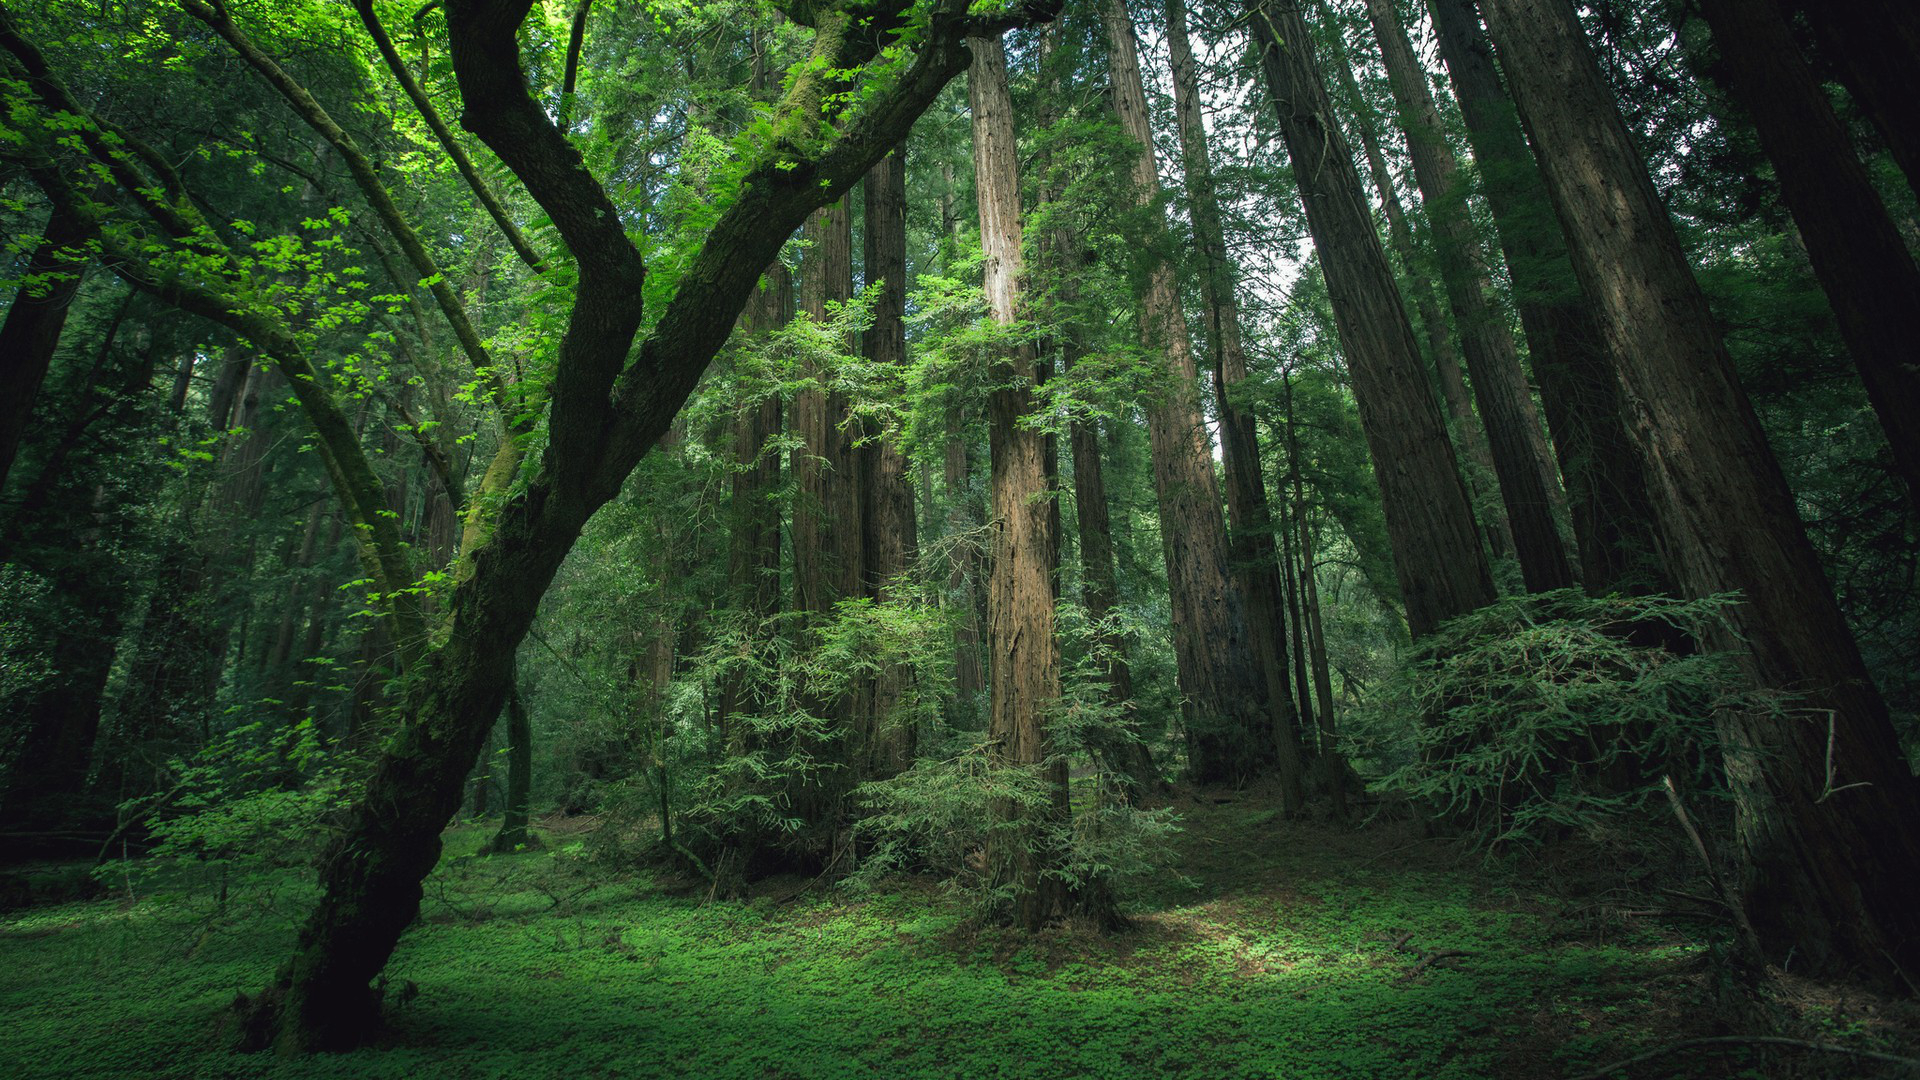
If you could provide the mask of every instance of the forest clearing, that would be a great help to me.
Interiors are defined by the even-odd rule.
[[[1920,4],[1869,0],[0,0],[0,1005],[0,1076],[1788,1077],[1920,1077],[1920,110]]]

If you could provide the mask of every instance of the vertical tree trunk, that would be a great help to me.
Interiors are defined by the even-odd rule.
[[[1446,620],[1492,601],[1495,589],[1442,418],[1421,368],[1418,347],[1364,201],[1350,151],[1336,125],[1298,0],[1248,0],[1252,29],[1260,50],[1262,67],[1301,190],[1309,224],[1334,303],[1334,312],[1376,474],[1410,629],[1419,638]]]
[[[951,549],[947,594],[952,607],[955,643],[955,666],[952,720],[962,727],[978,728],[980,700],[987,684],[980,651],[980,611],[979,574],[981,561],[976,540],[982,517],[979,494],[973,490],[972,463],[964,419],[957,409],[951,414],[943,464],[943,481],[949,500],[948,537],[963,537]]]
[[[1865,972],[1892,986],[1920,962],[1920,833],[1899,823],[1915,821],[1920,802],[1887,714],[1798,518],[1793,498],[1743,390],[1665,209],[1611,98],[1569,0],[1485,0],[1484,9],[1584,287],[1594,297],[1617,367],[1632,430],[1648,460],[1663,555],[1679,587],[1693,597],[1740,589],[1730,621],[1760,686],[1793,695],[1789,712],[1723,710],[1717,716],[1734,794],[1748,910],[1768,952],[1819,973]]]
[[[1140,332],[1147,354],[1163,364],[1162,391],[1145,407],[1170,594],[1175,653],[1187,724],[1190,774],[1197,783],[1240,782],[1274,764],[1278,750],[1264,679],[1254,662],[1240,597],[1228,577],[1228,544],[1208,433],[1202,413],[1198,377],[1173,265],[1152,255],[1141,301]],[[1151,208],[1159,190],[1152,138],[1133,28],[1122,0],[1105,0],[1102,11],[1107,31],[1114,106],[1125,131],[1141,149],[1132,172],[1138,205]]]
[[[1895,469],[1916,509],[1920,509],[1920,269],[1896,228],[1834,111],[1802,57],[1776,0],[1703,0],[1701,7],[1729,73],[1733,93],[1751,115],[1812,263],[1892,449]],[[1909,81],[1909,108],[1914,89]]]
[[[38,392],[56,350],[71,304],[78,292],[87,261],[83,248],[93,231],[79,215],[56,206],[41,233],[42,238],[29,258],[23,279],[0,327],[0,489],[4,486],[30,418]]]
[[[779,454],[769,451],[769,442],[779,433],[782,409],[779,395],[769,390],[759,399],[738,406],[732,424],[733,463],[728,581],[736,607],[752,621],[746,629],[750,649],[769,629],[766,623],[780,611],[781,541],[781,513],[774,497],[780,485],[781,465]],[[740,319],[739,333],[759,336],[785,325],[795,312],[791,276],[784,265],[776,261],[767,268]],[[763,705],[762,688],[747,672],[731,669],[721,680],[718,709],[720,724],[727,740],[734,738],[732,717],[744,712],[758,712]]]
[[[1167,38],[1171,59],[1175,108],[1190,215],[1201,263],[1200,276],[1207,317],[1210,363],[1225,471],[1231,566],[1243,601],[1250,653],[1265,679],[1276,751],[1277,775],[1287,810],[1297,809],[1305,796],[1300,721],[1292,702],[1280,579],[1272,518],[1264,483],[1255,420],[1233,399],[1248,376],[1239,320],[1236,274],[1228,254],[1200,102],[1198,73],[1188,38],[1186,0],[1166,0]]]
[[[1473,0],[1427,0],[1437,38],[1465,124],[1514,287],[1514,294],[1567,493],[1583,583],[1591,593],[1665,591],[1652,536],[1652,511],[1644,467],[1628,435],[1604,337],[1568,261],[1563,235],[1478,17]]]
[[[1055,856],[1044,837],[1068,814],[1065,762],[1054,755],[1044,719],[1060,697],[1060,646],[1056,635],[1053,579],[1057,549],[1043,434],[1020,423],[1034,411],[1035,358],[1031,345],[1021,344],[997,358],[989,403],[993,552],[988,591],[990,710],[989,732],[994,760],[1011,767],[1040,769],[1052,797],[1042,810],[1007,803],[996,809],[1003,819],[1029,822],[988,855],[996,874],[1005,873],[1014,887],[1014,923],[1033,930],[1064,913],[1069,899],[1062,881],[1047,872]],[[1011,327],[1022,316],[1022,232],[1011,100],[1003,46],[997,38],[968,38],[973,57],[968,80],[986,292],[993,321]]]
[[[1497,472],[1484,427],[1474,410],[1448,326],[1438,307],[1436,290],[1406,217],[1392,175],[1382,151],[1372,111],[1354,77],[1339,27],[1334,25],[1329,37],[1333,49],[1329,64],[1352,108],[1354,125],[1388,226],[1389,240],[1405,269],[1459,450],[1465,454],[1467,470],[1463,477],[1490,552],[1499,560],[1515,556],[1515,542],[1503,501],[1498,498]]]
[[[864,339],[864,355],[872,364],[899,367],[906,363],[905,313],[906,277],[906,153],[904,147],[891,152],[865,179],[865,275],[869,287],[882,290],[873,308],[873,322]],[[911,567],[917,552],[914,496],[906,458],[894,438],[881,436],[864,446],[864,595],[882,602],[893,599],[893,581]],[[866,775],[882,778],[899,773],[913,764],[918,734],[912,724],[893,716],[912,673],[898,667],[878,674],[869,704]]]
[[[1838,68],[1840,76],[1857,105],[1879,131],[1915,193],[1920,196],[1920,121],[1915,118],[1913,71],[1914,56],[1920,55],[1920,14],[1908,0],[1797,0],[1794,6],[1803,12],[1817,35],[1823,52]]]
[[[1390,0],[1367,0],[1368,12],[1380,47],[1434,240],[1442,281],[1455,319],[1480,412],[1486,429],[1526,588],[1537,593],[1573,585],[1572,567],[1554,519],[1554,506],[1562,497],[1506,316],[1493,292],[1486,257],[1467,211],[1465,189],[1423,72]]]
[[[516,678],[509,686],[506,698],[508,775],[500,828],[487,846],[492,853],[512,853],[530,843],[529,822],[532,756],[530,716]]]

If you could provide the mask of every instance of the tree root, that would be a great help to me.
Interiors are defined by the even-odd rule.
[[[1681,1040],[1576,1076],[1570,1080],[1605,1080],[1615,1072],[1688,1048],[1714,1046],[1772,1045],[1846,1055],[1906,1066],[1910,1075],[1920,1076],[1920,1059],[1826,1043],[1776,1036],[1734,1036],[1694,1037]]]

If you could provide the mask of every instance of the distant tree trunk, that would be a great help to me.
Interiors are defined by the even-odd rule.
[[[1603,335],[1573,273],[1547,192],[1471,0],[1428,0],[1436,35],[1465,124],[1514,287],[1515,298],[1567,493],[1583,583],[1590,593],[1666,591],[1652,536],[1652,511],[1644,466],[1626,430],[1621,399]]]
[[[1248,374],[1239,321],[1236,274],[1228,253],[1200,103],[1199,78],[1188,38],[1186,0],[1167,0],[1166,12],[1176,114],[1190,214],[1200,259],[1202,293],[1207,309],[1208,344],[1225,474],[1230,536],[1230,562],[1244,605],[1249,651],[1264,675],[1276,752],[1277,776],[1287,810],[1297,809],[1306,798],[1300,719],[1292,703],[1281,587],[1274,532],[1259,451],[1255,419],[1234,400]]]
[[[1915,119],[1913,70],[1914,56],[1920,56],[1920,13],[1909,0],[1797,0],[1794,6],[1803,12],[1816,34],[1823,54],[1833,62],[1857,106],[1877,128],[1916,195],[1920,197],[1920,120]]]
[[[1751,115],[1801,235],[1815,274],[1828,298],[1893,453],[1894,466],[1915,509],[1920,509],[1920,272],[1825,95],[1805,63],[1776,0],[1703,0],[1701,7],[1729,73],[1733,93]],[[1909,70],[1907,111],[1920,102]]]
[[[989,734],[994,760],[1006,766],[1040,769],[1053,797],[1039,812],[1010,802],[995,809],[1002,820],[1032,822],[987,853],[996,874],[1005,873],[1015,889],[1014,922],[1025,929],[1036,929],[1065,913],[1069,900],[1064,882],[1047,872],[1058,855],[1046,847],[1045,833],[1067,816],[1067,769],[1053,751],[1044,718],[1061,697],[1060,650],[1055,624],[1053,576],[1057,555],[1042,434],[1020,423],[1034,411],[1034,352],[1026,343],[998,357],[989,402],[993,550],[988,605],[990,704]],[[986,291],[993,321],[1007,327],[1022,317],[1022,232],[1011,101],[1004,50],[998,38],[969,38],[972,61],[968,81]]]
[[[31,416],[37,395],[58,345],[72,301],[77,294],[89,258],[83,249],[93,230],[80,215],[56,205],[41,233],[41,240],[29,258],[22,281],[0,327],[0,488],[4,486]]]
[[[1486,428],[1526,589],[1537,593],[1574,585],[1573,569],[1554,519],[1554,506],[1563,499],[1509,325],[1492,287],[1486,256],[1467,211],[1466,191],[1424,74],[1391,0],[1367,0],[1368,12],[1380,47],[1429,223],[1432,228],[1441,276],[1459,332],[1480,413]]]
[[[1298,0],[1247,0],[1264,74],[1301,190],[1309,224],[1334,303],[1335,317],[1379,485],[1409,626],[1415,637],[1424,636],[1444,621],[1494,600],[1493,582],[1443,420],[1421,368],[1417,344],[1363,198],[1350,151],[1336,125]]]
[[[1352,72],[1341,35],[1336,24],[1329,36],[1333,49],[1329,64],[1352,108],[1354,125],[1388,226],[1389,239],[1406,272],[1447,411],[1452,420],[1454,439],[1472,467],[1462,476],[1489,550],[1496,559],[1515,556],[1515,540],[1503,501],[1497,497],[1497,473],[1485,430],[1474,409],[1449,329],[1436,301],[1437,291],[1408,222],[1380,144],[1373,113]]]
[[[904,147],[888,155],[865,179],[865,276],[869,287],[881,289],[873,310],[874,322],[864,336],[864,357],[875,365],[900,367],[905,365],[906,228],[905,224],[906,154]],[[917,557],[915,505],[907,459],[893,436],[875,436],[863,449],[864,595],[881,602],[894,598],[894,580],[909,569]],[[908,768],[915,758],[917,730],[894,715],[912,673],[897,667],[878,673],[868,706],[871,729],[866,735],[866,776],[890,777]]]
[[[1307,520],[1305,501],[1298,468],[1300,453],[1290,377],[1283,384],[1289,463],[1293,470],[1295,502],[1300,511],[1302,559],[1302,602],[1305,622],[1302,648],[1311,654],[1313,683],[1318,710],[1318,732],[1321,752],[1319,762],[1325,782],[1330,790],[1336,817],[1343,820],[1347,813],[1348,762],[1340,747],[1338,736],[1339,727],[1332,692],[1330,668],[1319,597],[1312,529]]]
[[[532,757],[530,717],[517,680],[510,685],[507,695],[507,756],[508,772],[505,800],[500,828],[487,846],[493,853],[510,853],[530,844],[529,819]]]
[[[794,395],[789,418],[793,434],[802,440],[789,461],[795,493],[791,524],[796,612],[800,613],[802,647],[811,648],[840,601],[862,596],[862,506],[859,459],[844,392],[830,387],[832,372],[816,369],[809,373],[816,379]],[[851,299],[851,222],[846,198],[817,210],[808,220],[803,234],[813,241],[801,269],[798,303],[799,313],[820,323],[828,318],[828,303]],[[792,814],[809,825],[799,843],[813,856],[828,857],[838,829],[842,798],[853,779],[838,766],[793,779],[789,794]],[[849,691],[828,700],[808,700],[808,709],[831,726],[833,742],[814,746],[812,752],[822,765],[848,766],[859,720],[859,694]]]
[[[1716,714],[1734,796],[1748,912],[1773,958],[1793,953],[1801,970],[1824,974],[1863,972],[1892,987],[1920,965],[1920,833],[1904,825],[1920,818],[1920,798],[1887,714],[1795,511],[1795,505],[1645,166],[1610,96],[1569,0],[1484,0],[1483,9],[1544,172],[1581,284],[1593,298],[1614,355],[1632,429],[1648,460],[1663,553],[1678,587],[1693,597],[1740,589],[1743,599],[1730,611],[1734,634],[1709,638],[1717,647],[1739,647],[1760,686],[1792,695],[1790,712],[1723,710]]]
[[[780,611],[781,557],[781,513],[774,497],[780,485],[781,465],[779,454],[769,451],[769,442],[779,433],[782,409],[779,395],[768,389],[758,401],[750,401],[737,407],[732,426],[734,468],[732,477],[730,546],[728,582],[737,606],[751,621],[745,646],[754,649],[770,629],[766,623]],[[777,261],[768,267],[740,319],[739,332],[759,336],[785,325],[794,315],[794,296],[791,277],[785,266]],[[736,739],[732,717],[744,712],[758,712],[764,703],[759,682],[745,672],[731,669],[721,680],[718,711],[726,740]]]
[[[1180,301],[1174,266],[1152,255],[1141,300],[1140,333],[1148,355],[1161,358],[1163,387],[1145,407],[1172,611],[1172,625],[1180,688],[1184,692],[1190,775],[1196,783],[1240,782],[1274,765],[1278,751],[1264,677],[1254,662],[1240,597],[1228,576],[1229,550],[1209,437],[1201,408],[1198,374]],[[1103,14],[1110,45],[1109,60],[1114,106],[1125,131],[1140,148],[1133,170],[1134,195],[1141,207],[1153,207],[1158,187],[1152,135],[1132,24],[1122,0],[1104,0]]]

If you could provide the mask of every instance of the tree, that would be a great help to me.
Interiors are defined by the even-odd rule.
[[[1441,415],[1421,369],[1418,349],[1396,285],[1363,199],[1351,152],[1337,126],[1299,4],[1293,0],[1249,0],[1248,12],[1270,98],[1274,104],[1326,280],[1383,500],[1391,544],[1410,629],[1416,637],[1495,598],[1493,583]]]
[[[1254,420],[1234,398],[1248,377],[1234,269],[1229,258],[1199,98],[1198,75],[1187,33],[1185,0],[1168,0],[1166,13],[1176,115],[1189,210],[1197,243],[1216,411],[1220,421],[1230,533],[1230,560],[1243,602],[1250,652],[1265,677],[1267,699],[1272,710],[1279,780],[1288,806],[1296,806],[1304,800],[1301,723],[1292,703],[1277,553]]]
[[[1840,122],[1798,50],[1781,9],[1771,0],[1742,3],[1708,0],[1701,6],[1728,72],[1732,90],[1753,119],[1819,279],[1893,452],[1894,468],[1916,509],[1920,509],[1920,384],[1915,342],[1920,339],[1920,268],[1896,228]]]
[[[1723,710],[1717,717],[1735,799],[1746,908],[1771,957],[1794,953],[1806,971],[1863,971],[1890,983],[1920,962],[1920,910],[1911,901],[1920,882],[1920,836],[1893,823],[1915,820],[1916,792],[1885,710],[1800,522],[1793,501],[1638,150],[1627,133],[1568,0],[1484,0],[1483,10],[1568,243],[1573,265],[1605,331],[1632,427],[1646,457],[1664,562],[1677,585],[1690,597],[1740,590],[1742,601],[1730,610],[1735,639],[1710,642],[1721,648],[1739,647],[1757,684],[1787,696],[1780,710]]]
[[[1114,109],[1125,131],[1140,147],[1133,166],[1135,198],[1150,213],[1138,326],[1143,349],[1161,365],[1161,391],[1145,408],[1152,454],[1154,480],[1173,615],[1174,643],[1188,729],[1189,773],[1197,783],[1240,781],[1268,767],[1277,757],[1284,705],[1270,702],[1247,635],[1242,597],[1228,576],[1229,549],[1207,431],[1201,409],[1198,375],[1172,263],[1165,256],[1165,222],[1156,206],[1158,177],[1133,27],[1122,0],[1105,0],[1102,11],[1108,39]]]
[[[1472,0],[1428,0],[1435,33],[1465,125],[1486,200],[1494,218],[1543,405],[1566,487],[1582,582],[1592,594],[1657,589],[1662,580],[1651,531],[1652,514],[1643,467],[1628,434],[1603,335],[1576,280],[1532,150],[1528,146]]]
[[[1466,207],[1466,191],[1425,78],[1391,0],[1367,0],[1367,8],[1380,48],[1435,244],[1441,278],[1453,313],[1494,460],[1526,588],[1537,593],[1572,585],[1572,570],[1554,518],[1554,504],[1562,498],[1507,319],[1494,293],[1487,262]]]
[[[988,852],[988,859],[1006,872],[1015,889],[1014,922],[1033,930],[1064,913],[1070,900],[1064,882],[1052,870],[1054,833],[1068,816],[1066,762],[1053,749],[1046,721],[1061,697],[1061,655],[1055,624],[1055,584],[1059,545],[1043,434],[1025,422],[1034,411],[1035,354],[1031,341],[1020,339],[1024,256],[1012,109],[1004,48],[998,38],[975,37],[967,42],[974,57],[968,80],[986,292],[990,317],[1010,338],[992,362],[988,411],[991,461],[992,543],[988,588],[987,644],[990,686],[989,741],[994,759],[1005,766],[1038,770],[1050,796],[1042,808],[1006,803],[997,812],[1026,826],[995,838],[1006,850]]]

